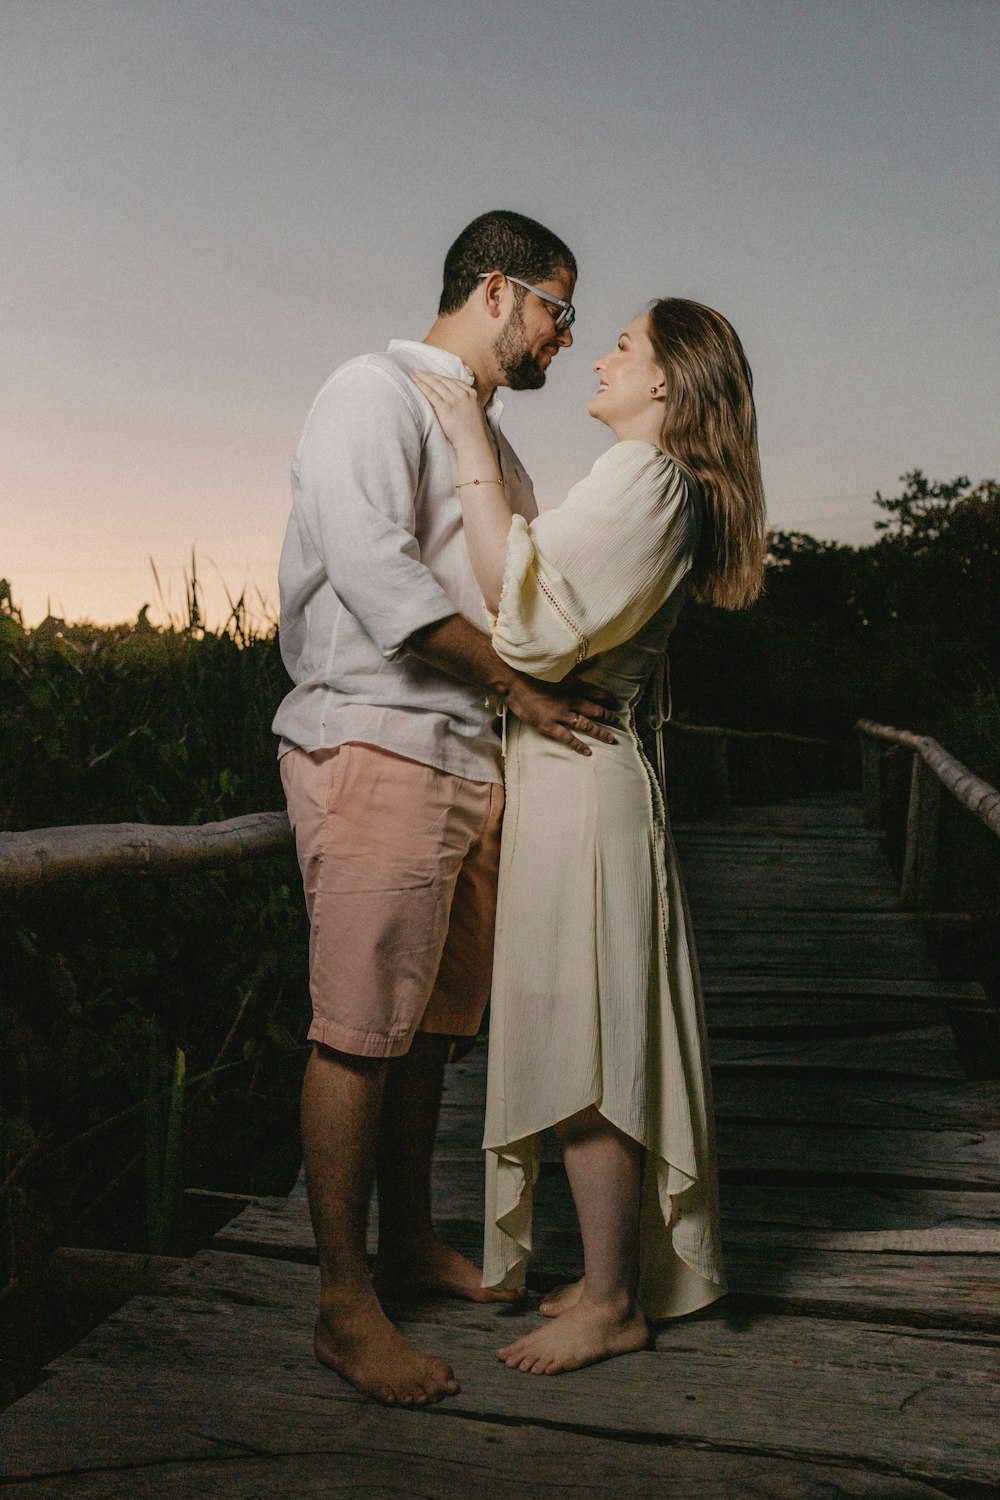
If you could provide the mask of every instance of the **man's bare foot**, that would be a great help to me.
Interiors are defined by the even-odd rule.
[[[424,1245],[401,1252],[396,1246],[391,1260],[378,1259],[375,1271],[375,1285],[379,1295],[389,1300],[402,1300],[428,1293],[467,1300],[476,1303],[512,1303],[522,1300],[524,1292],[491,1289],[482,1286],[482,1272],[475,1264],[439,1240],[435,1239]]]
[[[581,1277],[578,1281],[555,1288],[544,1296],[539,1305],[539,1310],[543,1316],[550,1318],[557,1317],[566,1312],[578,1302],[584,1288],[584,1278]]]
[[[372,1295],[370,1299],[321,1309],[315,1325],[314,1348],[317,1359],[331,1368],[361,1393],[389,1405],[409,1406],[431,1404],[459,1391],[460,1387],[450,1367],[439,1359],[426,1355],[397,1331]]]
[[[649,1327],[643,1315],[636,1309],[592,1302],[582,1294],[577,1302],[555,1320],[520,1338],[498,1352],[498,1356],[510,1369],[537,1375],[552,1375],[578,1369],[610,1357],[647,1348],[651,1338]]]

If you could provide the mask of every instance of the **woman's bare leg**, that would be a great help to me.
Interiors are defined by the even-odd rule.
[[[539,1310],[543,1316],[550,1318],[560,1316],[577,1302],[584,1288],[584,1278],[580,1277],[577,1281],[556,1287],[542,1297],[539,1306]]]
[[[620,1353],[631,1352],[648,1346],[650,1329],[637,1304],[639,1245],[639,1211],[642,1165],[642,1148],[603,1117],[593,1106],[557,1127],[583,1240],[585,1273],[578,1297],[555,1321],[519,1339],[498,1353],[509,1368],[535,1374],[558,1374]]]

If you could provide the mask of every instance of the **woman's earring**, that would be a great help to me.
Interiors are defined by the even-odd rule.
[[[654,396],[658,394],[658,386],[651,386],[650,390],[650,394]]]

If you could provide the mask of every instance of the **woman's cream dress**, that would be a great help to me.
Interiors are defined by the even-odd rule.
[[[538,1132],[591,1106],[646,1148],[641,1225],[640,1304],[652,1320],[691,1312],[724,1293],[711,1101],[703,1013],[689,918],[659,787],[641,749],[632,711],[636,697],[661,661],[683,599],[699,536],[700,500],[695,483],[676,463],[650,444],[630,440],[611,447],[561,506],[529,523],[514,516],[493,643],[503,660],[533,676],[554,681],[586,662],[585,679],[609,688],[627,708],[614,746],[591,741],[588,759],[509,717],[506,756],[507,797],[500,871],[484,1147],[487,1163],[484,1285],[522,1286],[531,1242],[532,1189],[538,1175]]]

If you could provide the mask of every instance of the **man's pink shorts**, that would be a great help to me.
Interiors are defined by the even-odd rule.
[[[365,1056],[392,1057],[407,1053],[416,1030],[460,1037],[476,1034],[490,991],[503,787],[462,778],[366,744],[349,743],[330,750],[286,752],[280,764],[310,918],[310,988],[314,1012],[309,1039],[339,1051]]]

